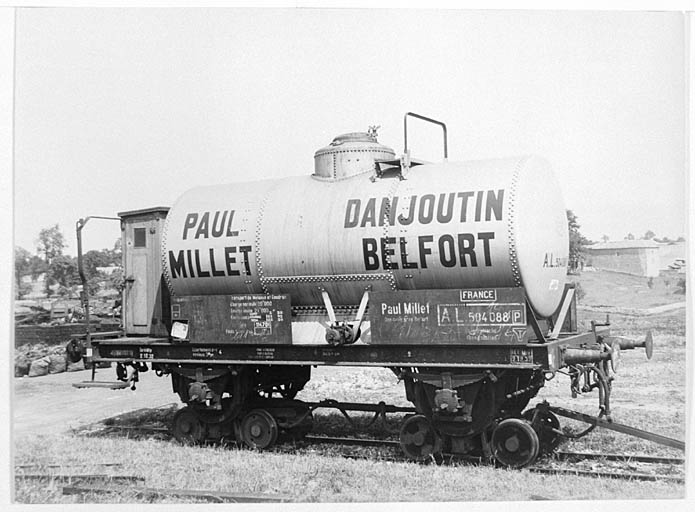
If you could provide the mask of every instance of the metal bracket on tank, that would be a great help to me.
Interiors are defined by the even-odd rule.
[[[334,310],[328,293],[325,289],[321,288],[321,292],[322,298],[328,314],[330,322],[329,327],[331,323],[332,324],[336,324],[336,318]]]
[[[329,317],[329,322],[325,322],[326,326],[326,332],[325,337],[327,342],[332,345],[341,345],[352,344],[359,338],[361,325],[363,321],[368,302],[368,291],[371,287],[368,287],[363,294],[353,326],[344,322],[338,322],[335,313],[330,297],[325,289],[320,288],[323,301]]]
[[[575,290],[574,288],[568,288],[565,293],[558,317],[556,321],[553,329],[549,336],[550,340],[558,339],[562,328],[564,324],[574,296]]]
[[[539,324],[534,312],[529,303],[527,298],[526,300],[527,316],[528,321],[532,328],[537,339],[537,343],[546,343],[546,339]]]
[[[355,320],[356,327],[354,327],[355,337],[358,338],[360,333],[360,329],[366,310],[369,298],[369,289],[372,287],[367,287],[363,294],[359,307]]]

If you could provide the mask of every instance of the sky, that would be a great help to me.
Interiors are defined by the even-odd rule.
[[[379,142],[403,151],[403,114],[409,110],[447,123],[450,161],[536,154],[548,160],[555,170],[567,207],[576,213],[584,235],[597,242],[605,235],[620,241],[630,232],[639,238],[648,230],[673,238],[686,234],[685,37],[683,15],[677,12],[485,11],[354,9],[19,9],[16,20],[14,101],[14,243],[34,252],[39,230],[58,223],[66,237],[68,254],[76,254],[75,221],[89,215],[115,216],[116,212],[171,204],[192,186],[250,181],[313,173],[313,153],[341,133],[366,130],[371,125],[380,125]],[[408,141],[414,157],[436,161],[441,158],[441,130],[412,122]],[[84,250],[111,247],[120,234],[118,222],[93,220],[84,231]]]

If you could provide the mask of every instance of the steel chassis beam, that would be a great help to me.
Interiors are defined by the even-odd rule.
[[[345,346],[311,345],[252,345],[207,344],[203,345],[156,342],[144,344],[134,344],[124,340],[105,340],[93,344],[95,361],[135,361],[171,364],[221,365],[301,365],[324,366],[400,366],[404,367],[421,366],[437,367],[514,368],[538,369],[547,367],[547,345],[496,346],[439,346],[435,347],[419,346],[379,346],[359,345]]]
[[[138,337],[92,340],[93,356],[94,361],[128,362],[134,361],[167,364],[224,365],[283,365],[417,367],[481,368],[500,369],[506,368],[554,370],[551,362],[560,363],[562,349],[566,347],[595,346],[595,337],[592,332],[568,336],[545,343],[533,343],[518,345],[366,345],[359,344],[338,346],[322,345],[247,345],[223,343],[173,343],[166,338]]]

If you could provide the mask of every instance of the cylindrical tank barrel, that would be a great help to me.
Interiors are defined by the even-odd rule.
[[[164,276],[172,292],[177,295],[208,294],[279,293],[291,295],[293,307],[323,305],[321,290],[326,290],[335,305],[358,305],[365,290],[377,291],[427,289],[446,289],[524,286],[529,302],[539,316],[550,316],[558,306],[564,289],[568,251],[568,233],[566,215],[560,189],[548,164],[537,156],[494,160],[416,165],[403,176],[398,172],[374,174],[373,161],[365,166],[365,171],[331,180],[318,175],[196,188],[183,194],[168,213],[163,240]]]

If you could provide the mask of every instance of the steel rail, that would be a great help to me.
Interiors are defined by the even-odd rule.
[[[104,425],[103,430],[111,429],[126,430],[133,430],[151,432],[170,432],[170,429],[166,427],[161,427],[145,425],[138,426],[124,425]]]
[[[675,457],[670,457],[654,456],[639,454],[626,454],[604,453],[576,452],[557,451],[552,454],[555,458],[562,460],[569,459],[585,460],[587,459],[592,460],[596,459],[600,460],[615,461],[638,462],[661,464],[684,464],[686,459]]]
[[[383,462],[408,463],[417,463],[409,459],[404,456],[400,457],[390,456],[381,456],[377,458],[371,457],[366,456],[366,455],[350,453],[340,453],[340,457],[349,459],[354,460],[363,460]]]
[[[333,437],[312,435],[308,435],[303,438],[307,441],[315,443],[338,444],[346,445],[365,446],[381,446],[400,447],[400,442],[392,440],[367,439],[355,438],[349,438]]]
[[[624,462],[639,462],[657,464],[684,464],[686,459],[675,457],[671,457],[653,456],[641,454],[630,454],[575,452],[559,451],[552,454],[552,456],[560,460],[571,459],[583,460],[590,459]],[[304,439],[311,442],[320,443],[365,446],[385,446],[400,447],[399,441],[389,440],[334,437],[314,435],[307,435]],[[459,458],[457,454],[450,454],[444,453],[443,456],[451,456]]]
[[[563,476],[581,476],[591,478],[607,478],[644,481],[664,481],[676,483],[685,483],[684,477],[632,472],[619,472],[573,469],[528,467],[527,470],[534,473]],[[454,454],[442,453],[439,458],[432,457],[431,461],[436,461],[440,463],[466,461],[480,464],[480,458],[464,456]],[[340,453],[341,457],[357,460],[367,460],[372,458],[366,454]],[[379,457],[380,461],[416,463],[406,457]],[[608,454],[609,458],[614,457],[619,461],[621,456],[628,460],[635,460],[635,458],[630,459],[630,455],[622,456],[615,454]],[[337,443],[341,441],[360,441],[368,440],[356,440],[341,438],[329,438]],[[652,457],[649,461],[655,460],[659,463],[669,458]],[[646,455],[639,458],[648,458]],[[681,459],[674,459],[681,462]]]
[[[590,470],[568,469],[538,468],[540,467],[529,467],[525,468],[530,472],[543,474],[581,476],[595,478],[608,478],[634,480],[647,481],[670,481],[676,483],[685,483],[684,477],[677,477],[665,475],[658,475],[642,473],[598,471]]]
[[[343,438],[316,436],[305,436],[306,440],[320,444],[324,442],[327,444],[337,444],[345,446],[364,446],[400,448],[400,442],[391,440],[362,439],[356,438]],[[482,460],[481,457],[462,454],[442,453],[437,455],[432,455],[429,460],[443,462],[447,460],[450,462],[459,461],[469,462],[475,464],[480,464]],[[382,461],[410,463],[418,463],[399,451],[397,455],[391,455],[391,456],[380,454],[377,460]],[[341,457],[357,460],[374,460],[373,454],[340,453]]]
[[[67,481],[69,482],[77,480],[88,481],[101,481],[106,482],[110,481],[119,482],[145,482],[145,477],[126,475],[90,474],[62,474],[40,473],[32,473],[28,474],[20,473],[15,473],[15,478],[22,479],[40,480]]]
[[[110,467],[115,466],[123,466],[123,463],[110,462],[112,463],[77,463],[55,464],[43,464],[39,463],[25,464],[15,464],[15,470],[20,469],[45,468],[60,468],[80,466],[80,467],[99,466],[106,466]]]
[[[210,490],[173,489],[161,488],[122,486],[120,488],[115,486],[111,487],[80,485],[74,485],[72,486],[65,486],[61,489],[64,495],[92,493],[125,493],[148,497],[168,497],[175,496],[179,497],[203,499],[209,501],[222,503],[226,502],[237,503],[289,502],[292,498],[283,495],[261,494],[263,493],[253,494],[231,493],[222,491]]]
[[[630,462],[642,462],[656,464],[682,464],[686,461],[681,458],[652,456],[636,454],[603,454],[576,452],[557,452],[553,455],[561,459],[569,459],[575,457],[579,459],[597,459],[609,461]],[[655,481],[662,480],[673,481],[679,483],[685,480],[681,477],[630,472],[624,473],[591,471],[576,469],[559,469],[530,467],[530,471],[540,473],[577,475],[591,477],[604,477]],[[400,447],[399,441],[387,440],[330,437],[307,435],[304,440],[317,443],[363,446],[379,446]],[[448,459],[458,461],[473,460],[479,463],[481,458],[447,453],[441,453],[442,460]],[[368,459],[368,455],[348,454],[340,454],[344,457],[355,459]],[[386,460],[395,461],[414,462],[406,458],[391,457]]]

